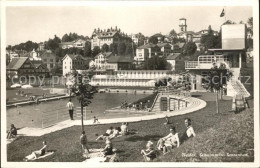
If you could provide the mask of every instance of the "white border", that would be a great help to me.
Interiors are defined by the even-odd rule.
[[[199,1],[193,1],[137,1],[74,1],[76,2],[68,1],[1,1],[1,87],[1,113],[1,132],[2,136],[1,141],[1,161],[2,167],[62,167],[97,167],[259,167],[259,94],[258,96],[259,90],[259,44],[259,4],[258,0],[231,0],[227,1],[223,0]],[[183,163],[168,163],[164,162],[142,163],[138,162],[124,163],[103,163],[92,165],[88,165],[85,163],[71,163],[67,162],[57,163],[44,162],[38,163],[10,162],[6,162],[6,144],[5,136],[6,128],[6,107],[5,108],[6,100],[6,84],[5,65],[6,52],[5,50],[6,46],[5,17],[5,8],[8,6],[253,6],[254,28],[254,89],[255,93],[254,98],[254,131],[255,139],[254,137],[255,153],[255,163],[221,163],[217,162],[211,163],[198,163],[194,162],[190,163],[187,162]]]

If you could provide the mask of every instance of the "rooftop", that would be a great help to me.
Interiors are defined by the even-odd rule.
[[[29,57],[20,57],[16,58],[13,58],[12,61],[8,64],[7,69],[12,69],[17,70],[21,68],[21,67],[25,62],[28,58]]]
[[[179,56],[180,56],[181,53],[172,53],[166,57],[166,60],[174,60]]]
[[[109,58],[107,62],[110,63],[129,63],[133,62],[133,59],[131,57],[123,56],[113,56],[109,57]]]

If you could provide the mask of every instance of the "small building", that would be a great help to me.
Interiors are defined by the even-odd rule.
[[[180,57],[180,53],[172,53],[166,57],[166,61],[170,64],[171,64],[172,69],[170,70],[174,71],[175,69],[176,64],[176,60],[180,58],[179,55]]]
[[[47,65],[42,62],[44,61],[31,61],[35,68],[35,75],[36,75],[40,77],[49,77],[50,73],[49,68],[48,70]]]
[[[71,48],[75,48],[84,49],[86,41],[82,39],[78,39],[70,42],[63,42],[59,44],[60,46],[60,48],[65,49]]]
[[[96,69],[99,70],[104,70],[106,69],[106,65],[109,58],[110,57],[115,55],[111,52],[102,52],[104,53],[100,53],[94,57],[94,61]]]
[[[122,70],[132,70],[134,68],[133,63],[133,59],[131,57],[123,56],[113,56],[109,57],[105,68],[107,69],[105,70],[111,70],[115,71]]]
[[[161,52],[161,48],[154,44],[148,44],[141,46],[136,49],[136,55],[135,60],[138,62],[143,62],[149,58],[153,57],[151,56],[159,55]]]
[[[89,61],[90,60],[86,59],[81,55],[77,54],[78,55],[71,54],[67,54],[63,57],[62,62],[63,76],[66,76],[67,73],[71,72],[71,70],[83,69],[84,65],[85,66],[87,70],[88,65]]]
[[[163,56],[167,56],[168,55],[172,52],[171,51],[172,46],[168,43],[158,43],[157,45],[161,50],[161,54],[162,52]]]
[[[56,63],[56,55],[49,50],[46,50],[42,55],[41,53],[41,57],[40,55],[42,62],[43,60],[44,65],[45,63],[47,67],[50,71],[51,70],[55,67]]]

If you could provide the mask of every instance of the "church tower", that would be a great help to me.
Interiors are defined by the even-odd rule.
[[[186,32],[187,31],[187,27],[186,20],[185,18],[181,18],[180,20],[179,18],[179,29],[180,27],[179,32]]]

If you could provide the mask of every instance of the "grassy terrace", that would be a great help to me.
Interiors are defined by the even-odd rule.
[[[195,112],[170,118],[170,122],[177,128],[177,132],[181,133],[185,130],[184,123],[184,119],[187,117],[191,118],[193,122],[193,126],[197,134],[195,138],[189,140],[183,144],[177,149],[171,153],[164,155],[160,154],[158,158],[154,161],[162,161],[166,162],[171,161],[213,161],[211,162],[220,161],[248,162],[253,161],[253,136],[253,109],[252,109],[236,114],[227,111],[231,110],[231,100],[221,100],[219,105],[221,114],[215,114],[215,94],[213,97],[212,93],[204,93],[201,95],[198,93],[197,97],[207,101],[207,105],[205,108]],[[7,146],[7,155],[8,161],[22,161],[23,157],[29,154],[33,151],[40,148],[43,140],[47,141],[50,150],[57,150],[52,156],[36,161],[45,162],[80,162],[85,160],[82,156],[79,139],[81,132],[81,126],[74,126],[69,128],[51,133],[40,137],[20,137],[16,140]],[[140,154],[140,150],[144,148],[148,140],[151,140],[155,143],[159,138],[168,134],[168,129],[166,129],[164,125],[165,119],[156,119],[154,120],[137,122],[135,123],[130,123],[129,128],[133,130],[137,130],[136,134],[120,137],[113,140],[114,147],[118,149],[118,152],[121,162],[142,162],[143,158]],[[95,142],[96,134],[103,134],[109,126],[119,126],[119,124],[115,124],[111,125],[84,126],[88,137],[89,144],[91,148],[100,148],[105,146],[103,141]],[[199,153],[210,154],[217,154],[222,153],[249,154],[245,157],[238,156],[228,157],[199,157]],[[182,157],[182,153],[195,153],[196,157]],[[252,100],[250,100],[250,106],[252,104]]]

